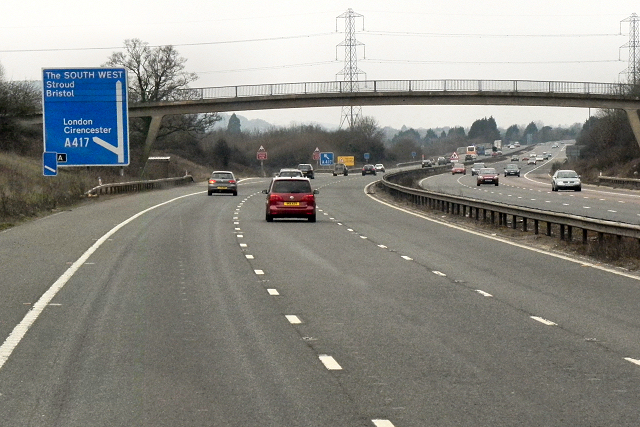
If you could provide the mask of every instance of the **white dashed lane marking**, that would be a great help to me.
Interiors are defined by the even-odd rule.
[[[484,291],[480,290],[476,290],[476,292],[486,297],[491,297],[494,296]]]
[[[637,365],[640,365],[640,360],[635,359],[627,357],[623,359],[626,360]]]
[[[532,319],[549,326],[554,326],[557,324],[549,320],[536,316],[530,316]]]
[[[285,315],[285,317],[289,322],[291,324],[300,324],[303,322],[295,315]]]
[[[328,370],[342,370],[342,368],[335,359],[331,356],[324,354],[322,354],[318,356],[320,360]]]

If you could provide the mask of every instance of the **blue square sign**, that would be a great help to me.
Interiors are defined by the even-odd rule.
[[[127,73],[125,68],[83,68],[63,69],[52,68],[43,70],[43,101],[44,151],[66,155],[66,162],[57,166],[127,166],[129,162],[128,110],[127,95]]]
[[[332,152],[324,152],[320,153],[320,165],[326,166],[330,166],[334,164],[334,153]]]
[[[43,152],[43,176],[57,176],[57,153],[53,152]]]

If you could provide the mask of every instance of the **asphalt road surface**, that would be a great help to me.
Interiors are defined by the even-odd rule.
[[[8,426],[343,426],[408,427],[443,426],[637,426],[640,419],[640,280],[635,274],[530,248],[492,236],[458,228],[378,201],[364,188],[379,177],[352,175],[347,177],[319,174],[312,184],[318,190],[318,222],[264,219],[264,179],[243,180],[238,195],[207,196],[205,184],[105,199],[0,232],[0,424]]]

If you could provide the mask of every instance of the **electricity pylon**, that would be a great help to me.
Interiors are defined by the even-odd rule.
[[[350,8],[335,19],[345,18],[345,40],[336,46],[344,46],[345,50],[345,61],[343,70],[339,72],[336,76],[342,75],[344,83],[341,90],[349,92],[359,92],[358,76],[361,74],[367,75],[357,67],[357,46],[364,45],[356,40],[355,31],[355,22],[356,18],[363,17],[363,30],[364,28],[364,17]],[[353,128],[362,117],[362,111],[361,106],[356,106],[350,105],[348,106],[343,106],[341,115],[340,128],[342,128],[345,123],[349,123],[349,128]],[[338,31],[337,26],[336,20],[336,31]]]
[[[640,17],[634,12],[631,16],[621,21],[622,22],[630,22],[629,37],[629,42],[622,46],[620,48],[629,47],[629,61],[627,69],[622,72],[627,74],[627,83],[634,85],[640,84],[640,53],[639,30]]]

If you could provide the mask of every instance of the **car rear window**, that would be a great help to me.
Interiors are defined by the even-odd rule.
[[[216,179],[233,179],[233,175],[229,173],[215,173],[213,174],[212,174],[211,178]]]
[[[272,187],[271,192],[276,193],[311,193],[311,186],[308,181],[300,180],[279,180],[274,182]]]

